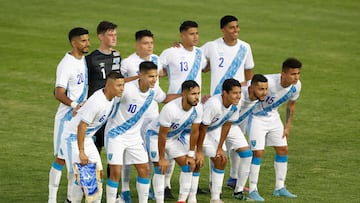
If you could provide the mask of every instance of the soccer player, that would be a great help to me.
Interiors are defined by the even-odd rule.
[[[122,75],[118,72],[113,71],[108,74],[105,87],[104,89],[97,90],[85,103],[77,112],[76,116],[72,119],[66,127],[65,127],[61,145],[61,149],[65,154],[68,173],[74,174],[73,164],[78,163],[85,165],[89,163],[95,163],[99,171],[101,180],[103,178],[102,163],[97,148],[94,143],[92,137],[99,128],[104,124],[111,114],[114,108],[114,97],[120,97],[124,90],[124,80]],[[81,203],[83,195],[82,187],[79,186],[80,182],[74,183],[73,180],[71,199],[71,203]],[[98,196],[95,196],[93,200],[88,202],[101,203],[102,189],[101,184],[98,188]],[[77,174],[78,177],[81,174]]]
[[[237,170],[237,179],[234,191],[233,198],[241,200],[247,200],[248,198],[244,195],[243,190],[249,175],[251,162],[252,158],[252,153],[246,140],[244,134],[249,115],[252,115],[253,109],[257,108],[260,104],[265,99],[267,92],[268,85],[266,77],[260,74],[255,74],[252,78],[251,82],[249,86],[244,86],[241,88],[242,94],[240,101],[238,105],[239,113],[237,120],[233,121],[226,141],[228,149],[226,150],[232,150],[238,154],[240,161],[238,166],[236,166]],[[234,140],[241,140],[240,148],[232,147]]]
[[[246,42],[239,39],[240,30],[238,20],[235,16],[229,15],[221,17],[220,24],[220,28],[223,34],[223,36],[213,41],[205,43],[201,48],[208,61],[209,64],[204,72],[210,71],[211,74],[210,95],[221,94],[221,86],[226,79],[233,78],[241,82],[245,87],[246,83],[244,81],[250,80],[253,75],[254,62],[250,45]],[[227,185],[234,188],[236,184],[237,174],[237,167],[239,160],[238,155],[232,150],[229,151],[230,157],[230,176],[228,180]]]
[[[200,176],[193,176],[193,172],[195,168],[195,149],[198,137],[199,127],[202,117],[202,106],[198,105],[200,94],[200,87],[194,80],[188,80],[182,83],[182,97],[176,99],[166,104],[161,110],[159,118],[154,120],[149,126],[146,134],[148,151],[151,160],[154,164],[155,168],[155,173],[153,177],[153,182],[156,200],[157,203],[164,203],[164,182],[165,176],[164,174],[169,166],[169,160],[175,159],[181,169],[179,184],[180,191],[179,192],[178,203],[185,203],[188,197],[188,203],[196,203],[196,193],[199,177]]]
[[[132,54],[121,62],[121,73],[126,77],[125,80],[126,82],[138,79],[139,75],[139,64],[144,61],[151,61],[155,64],[158,65],[158,55],[153,54],[154,44],[154,37],[153,33],[149,30],[140,30],[135,33],[136,46],[136,52]],[[124,165],[122,169],[122,175],[121,179],[122,183],[122,191],[121,196],[125,203],[132,203],[130,192],[129,180],[130,180],[131,165]],[[142,127],[142,132],[144,132],[147,125],[159,115],[159,109],[157,101],[152,101],[150,106],[144,115],[144,119]],[[149,198],[154,200],[154,195],[152,190],[150,188]],[[158,66],[159,76],[162,69]],[[142,133],[143,138],[145,139],[144,133]],[[158,80],[156,85],[159,85]]]
[[[250,184],[249,193],[249,197],[257,201],[265,201],[258,192],[257,185],[261,162],[265,146],[273,146],[275,150],[275,156],[274,165],[276,177],[275,189],[273,193],[274,196],[282,196],[290,198],[296,198],[297,195],[290,193],[285,186],[285,182],[287,170],[288,156],[288,146],[287,141],[289,137],[290,129],[292,120],[295,110],[295,103],[300,94],[301,88],[301,84],[299,79],[300,75],[300,70],[302,65],[300,61],[294,58],[287,58],[282,65],[282,72],[279,74],[266,75],[268,82],[268,92],[266,97],[258,111],[254,110],[253,114],[249,119],[248,128],[247,126],[250,145],[253,152],[253,157],[249,179]],[[282,122],[278,111],[278,107],[287,101],[285,124],[285,127]]]
[[[66,124],[71,120],[73,111],[79,109],[81,104],[84,102],[87,96],[87,69],[84,54],[88,53],[90,45],[89,36],[89,31],[83,28],[77,27],[69,31],[68,38],[73,50],[67,52],[57,67],[56,75],[55,98],[61,102],[56,113],[54,125],[54,151],[55,159],[49,173],[49,188],[48,203],[56,203],[57,195],[63,167],[65,164],[65,158],[59,149],[61,142],[61,135]],[[68,175],[68,185],[67,198],[70,199],[71,189],[71,184],[76,178]],[[68,200],[64,201],[68,203]]]
[[[112,71],[120,71],[120,67],[121,57],[119,52],[113,48],[117,45],[117,25],[111,22],[105,21],[101,21],[97,27],[97,36],[100,42],[99,48],[93,51],[93,52],[86,56],[86,60],[88,68],[89,86],[89,91],[88,95],[89,97],[97,90],[105,87],[106,80],[106,76]],[[98,149],[99,153],[104,145],[104,131],[105,125],[95,133],[95,143]]]
[[[181,93],[181,85],[183,81],[189,80],[193,80],[197,82],[201,86],[201,74],[202,70],[206,67],[207,61],[200,48],[196,47],[198,40],[198,24],[193,21],[184,21],[180,26],[180,35],[181,41],[180,48],[174,47],[169,48],[163,51],[160,55],[159,59],[165,75],[168,75],[169,83],[168,90],[168,94],[177,94]]]
[[[107,203],[113,203],[116,201],[118,185],[121,175],[121,167],[125,164],[127,165],[134,164],[138,174],[136,181],[136,186],[138,193],[138,197],[139,203],[148,202],[149,182],[149,170],[148,157],[144,142],[141,136],[141,128],[143,121],[143,116],[149,107],[152,101],[155,100],[158,102],[167,102],[173,98],[168,97],[161,89],[159,86],[155,86],[158,76],[157,66],[153,62],[145,61],[140,64],[140,70],[139,79],[129,82],[125,84],[125,90],[117,105],[113,116],[108,121],[105,128],[105,144],[107,155],[108,163],[110,166],[110,176],[107,182],[106,191]]]
[[[223,145],[230,129],[232,121],[238,118],[238,110],[237,106],[241,96],[241,87],[240,82],[234,79],[226,79],[222,86],[222,94],[218,94],[211,97],[204,105],[202,122],[200,126],[200,130],[197,151],[202,150],[211,160],[213,167],[211,170],[211,176],[212,180],[211,187],[211,203],[222,203],[220,196],[226,163],[227,159]],[[235,139],[231,138],[231,147],[239,153],[244,153],[247,157],[251,157],[251,153],[250,150],[246,149],[247,143],[245,137],[239,139],[238,137]],[[203,159],[203,155],[196,158]]]
[[[181,90],[181,83],[187,80],[194,80],[199,84],[200,88],[202,83],[201,78],[201,74],[202,70],[206,67],[207,61],[200,48],[196,47],[198,40],[199,36],[198,31],[198,24],[193,21],[184,21],[179,27],[181,42],[179,45],[181,47],[172,47],[164,50],[160,55],[159,61],[163,69],[164,75],[168,75],[168,94],[180,94]],[[166,177],[165,197],[171,198],[172,196],[170,188],[170,175],[174,168],[174,161],[170,161],[172,167],[169,167],[170,171]]]

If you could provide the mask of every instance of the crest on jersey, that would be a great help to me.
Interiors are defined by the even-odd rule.
[[[251,140],[251,144],[254,148],[256,145],[256,140]]]

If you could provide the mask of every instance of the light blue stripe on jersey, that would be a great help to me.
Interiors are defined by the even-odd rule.
[[[243,62],[244,59],[247,51],[246,47],[244,45],[240,45],[239,49],[233,60],[231,64],[228,68],[224,75],[219,82],[215,89],[213,93],[213,95],[221,93],[222,87],[223,82],[227,79],[232,78],[235,76],[238,70]]]
[[[193,65],[186,78],[185,81],[188,80],[195,80],[198,74],[200,68],[201,56],[201,50],[198,48],[195,49],[196,53],[195,58]],[[182,90],[181,91],[181,86],[178,91],[178,94],[180,94]]]
[[[194,121],[197,115],[196,109],[194,107],[192,112],[182,125],[173,131],[167,133],[167,137],[170,138],[180,133],[181,132]]]
[[[207,132],[209,132],[216,129],[224,124],[237,110],[237,107],[234,105],[232,105],[230,111],[224,116],[220,122],[213,126],[209,126],[207,130]]]
[[[260,101],[257,101],[256,104],[253,105],[250,109],[240,116],[239,117],[236,121],[232,122],[233,125],[237,125],[241,123],[242,121],[246,119],[246,117],[248,117],[251,113],[252,115],[252,112],[255,107],[255,106],[260,104]]]
[[[87,128],[86,130],[86,134],[87,136],[89,135],[95,131],[95,132],[103,126],[106,122],[110,115],[111,115],[114,108],[114,105],[113,105],[109,113],[106,118],[104,118],[102,122],[97,126],[91,128]]]
[[[111,129],[108,133],[107,135],[107,139],[110,138],[114,138],[117,136],[122,134],[128,130],[133,126],[140,120],[142,116],[148,108],[153,100],[154,95],[154,91],[152,90],[151,89],[149,95],[146,99],[143,105],[135,115],[120,125]]]
[[[84,86],[83,91],[79,98],[78,97],[77,103],[79,103],[79,104],[86,100],[88,89],[88,72],[87,67],[86,60],[84,60],[85,65],[84,78]]]
[[[158,65],[158,57],[154,56],[151,56],[151,60],[154,64]]]
[[[278,107],[289,99],[296,91],[296,87],[293,85],[292,85],[289,91],[283,96],[278,100],[269,106],[265,107],[262,111],[255,113],[255,115],[265,116],[269,112],[273,110],[273,109]]]

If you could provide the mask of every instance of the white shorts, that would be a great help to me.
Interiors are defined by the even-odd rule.
[[[165,152],[165,156],[168,160],[176,158],[187,155],[189,150],[189,138],[190,138],[189,134],[184,135],[186,136],[180,136],[177,138],[166,139]],[[148,146],[149,155],[151,162],[158,162],[159,160],[158,145],[158,136],[156,135],[151,135],[153,136],[148,136],[148,141],[150,142]]]
[[[219,144],[221,129],[221,127],[218,128],[210,132],[207,132],[204,140],[203,147],[203,151],[205,155],[211,158],[216,156],[217,149]],[[225,152],[226,150],[225,142],[222,147],[222,148]]]
[[[109,138],[108,140],[106,152],[107,154],[107,158],[108,164],[113,165],[128,165],[148,163],[148,157],[147,150],[146,150],[144,142],[140,135],[136,136],[133,137],[133,138],[118,136],[114,138]]]
[[[248,143],[243,133],[238,125],[232,125],[229,132],[227,137],[225,141],[226,147],[229,150],[235,150],[235,151],[240,148],[247,147],[249,147]]]
[[[66,125],[68,124],[72,117],[71,116],[71,112],[70,115],[57,114],[55,117],[54,124],[53,144],[54,146],[54,155],[62,159],[65,159],[65,157],[61,156],[60,151],[59,151],[61,146],[62,138],[64,129],[66,129]]]
[[[267,116],[256,116],[249,118],[251,119],[248,124],[248,133],[251,150],[264,150],[266,146],[287,146],[287,141],[285,137],[283,137],[284,127],[281,120],[279,116],[265,117]]]
[[[77,140],[77,136],[73,134],[68,137],[62,140],[61,147],[61,151],[65,153],[64,154],[66,164],[68,172],[69,172],[73,173],[74,171],[73,167],[74,163],[80,163],[79,152]],[[98,164],[100,170],[103,170],[102,164],[101,160],[100,155],[96,147],[92,138],[90,137],[85,137],[84,144],[84,149],[85,153],[88,157],[88,162],[91,163],[97,163],[97,166]]]

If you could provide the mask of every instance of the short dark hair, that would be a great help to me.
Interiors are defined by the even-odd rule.
[[[109,30],[113,30],[117,28],[117,25],[111,22],[107,21],[102,21],[98,24],[97,29],[97,34],[103,34],[107,31]]]
[[[222,86],[222,90],[227,92],[228,94],[233,88],[233,87],[237,86],[241,88],[241,85],[239,81],[235,79],[231,78],[227,79],[226,79],[223,84]]]
[[[268,82],[268,80],[264,75],[260,74],[257,74],[253,75],[251,82],[251,85],[255,84],[259,82]]]
[[[146,72],[150,70],[157,70],[157,65],[156,65],[151,61],[144,61],[140,63],[139,68],[140,72],[146,71],[144,72]]]
[[[107,74],[107,79],[115,79],[124,78],[124,76],[118,71],[111,71],[111,72]]]
[[[135,33],[135,40],[138,41],[142,39],[144,37],[149,37],[153,38],[154,35],[153,34],[150,30],[144,29],[145,30],[140,30]]]
[[[180,25],[179,30],[180,32],[185,31],[186,31],[191,28],[198,28],[198,24],[194,21],[186,20],[188,21],[185,21]]]
[[[229,15],[225,15],[227,16],[223,16],[220,21],[220,27],[221,29],[225,27],[228,23],[235,21],[239,21],[238,20],[235,16]]]
[[[282,67],[282,71],[289,70],[287,69],[294,68],[301,68],[302,66],[302,64],[298,59],[294,58],[288,58],[283,62]]]
[[[183,82],[181,88],[182,92],[191,90],[192,89],[196,87],[199,87],[200,88],[199,84],[195,81],[193,80],[187,80]]]
[[[70,42],[71,42],[74,37],[77,37],[85,34],[89,34],[88,30],[84,28],[80,27],[76,27],[72,29],[71,29],[68,35],[68,38]]]

